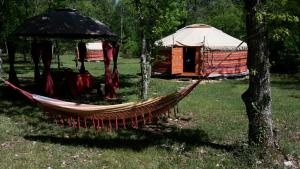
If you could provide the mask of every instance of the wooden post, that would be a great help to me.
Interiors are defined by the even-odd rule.
[[[57,40],[55,42],[55,48],[56,50],[55,51],[57,60],[58,64],[57,62],[58,66],[58,70],[60,71],[61,64],[60,63],[60,55],[59,44]]]
[[[86,44],[83,42],[79,42],[78,44],[79,58],[80,63],[81,61],[80,73],[84,73],[86,72],[84,64],[84,60],[86,57],[87,50],[86,48]]]
[[[200,75],[203,75],[204,71],[204,47],[203,45],[200,49]]]

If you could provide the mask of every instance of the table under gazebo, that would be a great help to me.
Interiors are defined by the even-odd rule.
[[[19,80],[18,80],[14,65],[15,61],[15,41],[19,38],[24,38],[31,41],[31,53],[34,66],[34,80],[36,87],[40,89],[45,96],[54,96],[58,93],[56,93],[52,75],[50,68],[53,54],[53,41],[59,39],[76,40],[91,39],[102,40],[105,70],[105,98],[115,98],[115,89],[119,88],[119,78],[117,65],[118,51],[118,46],[116,40],[116,35],[105,25],[101,22],[92,18],[79,14],[75,9],[60,9],[47,12],[37,16],[28,19],[11,34],[8,46],[9,63],[10,67],[9,74],[9,81],[19,86]],[[86,88],[91,88],[93,81],[92,76],[86,71],[84,63],[87,52],[86,44],[82,40],[78,44],[79,60],[81,64],[79,73],[66,73],[67,85],[71,87],[72,95],[79,93]],[[39,68],[40,58],[44,67],[42,75],[41,76]],[[112,73],[109,66],[111,61],[114,63]]]

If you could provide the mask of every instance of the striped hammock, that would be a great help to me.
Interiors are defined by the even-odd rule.
[[[58,124],[71,127],[78,128],[82,127],[86,128],[93,127],[98,130],[105,128],[109,128],[110,130],[113,128],[118,129],[119,127],[128,128],[126,127],[138,128],[139,125],[144,124],[150,123],[154,118],[158,119],[163,114],[169,114],[173,108],[199,84],[201,80],[196,80],[198,81],[193,81],[193,83],[175,92],[168,95],[152,98],[145,101],[139,102],[131,102],[122,104],[110,105],[102,105],[82,104],[71,102],[64,101],[30,93],[26,91],[19,88],[8,81],[3,81],[6,85],[12,88],[25,96],[33,102],[39,105],[44,111],[48,115],[49,119],[53,121]]]

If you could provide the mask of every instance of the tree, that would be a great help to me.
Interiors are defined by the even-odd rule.
[[[141,99],[146,99],[148,96],[148,86],[150,82],[151,72],[151,68],[152,52],[154,49],[154,42],[166,34],[177,29],[181,25],[186,16],[186,2],[179,0],[154,0],[150,1],[146,0],[123,0],[124,5],[128,6],[129,10],[136,19],[134,23],[137,27],[136,31],[137,30],[136,34],[138,35],[136,40],[139,45],[139,53],[141,61],[141,95]]]
[[[245,0],[246,20],[247,37],[248,49],[248,55],[247,64],[249,71],[249,87],[246,91],[242,96],[242,98],[246,106],[246,109],[249,122],[248,139],[250,145],[256,145],[260,146],[264,148],[274,148],[275,143],[273,131],[272,120],[271,98],[270,75],[269,69],[270,67],[267,43],[266,23],[265,19],[261,14],[265,12],[264,8],[266,4],[266,0]]]
[[[248,49],[248,55],[247,64],[249,71],[249,87],[242,96],[242,98],[245,104],[249,122],[249,126],[248,137],[250,145],[256,145],[268,149],[273,149],[276,145],[277,140],[275,140],[273,130],[272,119],[271,98],[270,75],[270,67],[271,65],[269,61],[270,57],[269,52],[269,46],[268,42],[273,39],[280,39],[285,37],[289,37],[290,25],[297,25],[299,21],[298,17],[290,14],[285,11],[276,10],[275,5],[278,9],[278,4],[282,4],[282,6],[286,3],[276,0],[269,1],[263,0],[245,0],[246,22],[247,37]]]

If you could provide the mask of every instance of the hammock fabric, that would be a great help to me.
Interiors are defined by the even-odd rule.
[[[169,114],[176,104],[186,96],[199,84],[201,80],[197,80],[197,81],[169,95],[152,98],[142,102],[131,102],[122,104],[110,105],[100,105],[82,104],[64,101],[60,100],[42,96],[30,93],[19,88],[8,81],[4,81],[6,85],[10,86],[10,87],[19,92],[35,103],[42,107],[51,120],[61,125],[66,126],[78,128],[82,127],[84,128],[93,127],[97,130],[107,127],[111,130],[113,128],[118,129],[120,125],[121,127],[126,128],[129,126],[134,128],[138,128],[139,124],[143,124],[150,123],[155,118],[159,119],[162,114]]]

